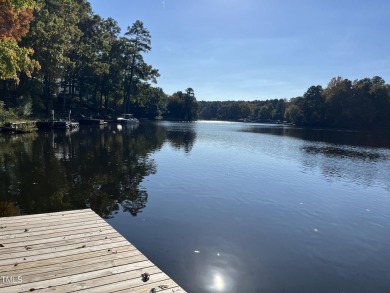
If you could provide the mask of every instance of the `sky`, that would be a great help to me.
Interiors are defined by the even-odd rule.
[[[90,0],[93,11],[104,18],[113,17],[119,24],[123,33],[137,20],[141,20],[151,34],[152,50],[144,56],[147,63],[158,69],[161,75],[156,86],[161,87],[167,95],[190,87],[194,89],[197,99],[209,101],[238,100],[257,100],[289,98],[303,95],[311,85],[320,85],[326,87],[331,78],[339,76],[352,80],[368,77],[380,76],[390,84],[390,0],[384,0],[240,0]]]

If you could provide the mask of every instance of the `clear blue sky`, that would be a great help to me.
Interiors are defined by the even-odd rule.
[[[156,84],[169,94],[192,86],[198,100],[247,100],[275,98],[289,98],[301,95],[312,85],[321,85],[325,87],[332,77],[341,76],[352,80],[378,75],[390,83],[390,0],[353,1],[341,0],[109,0],[90,0],[94,12],[105,18],[112,17],[117,20],[124,34],[127,27],[137,20],[141,20],[152,35],[152,51],[145,56],[146,61],[160,71],[161,76]]]

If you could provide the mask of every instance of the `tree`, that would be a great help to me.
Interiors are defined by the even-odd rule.
[[[184,120],[187,121],[192,121],[197,119],[199,117],[197,116],[198,108],[197,102],[194,91],[191,87],[186,90],[186,94],[184,96]]]
[[[390,118],[390,104],[388,87],[386,87],[384,80],[376,75],[373,79],[365,78],[359,80],[355,80],[352,85],[353,95],[351,106],[354,115],[352,120],[353,124],[359,128],[383,128],[389,125]]]
[[[326,106],[325,113],[324,117],[326,125],[333,126],[337,126],[335,125],[346,127],[351,126],[351,121],[353,113],[352,111],[351,104],[353,96],[352,86],[352,82],[347,79],[343,79],[341,76],[336,78],[332,78],[324,90],[324,94]]]
[[[20,47],[14,39],[10,38],[6,38],[0,41],[0,79],[5,80],[9,79],[12,80],[19,81],[19,73],[24,72],[27,76],[31,76],[35,69],[39,69],[39,63],[35,60],[30,57],[34,52],[32,49]]]
[[[217,119],[217,115],[220,102],[211,102],[202,101],[198,102],[198,104],[199,108],[198,113],[199,118],[208,120],[213,119]]]
[[[0,40],[8,38],[12,38],[17,41],[20,41],[23,36],[28,32],[30,20],[32,19],[33,13],[34,3],[31,1],[30,5],[17,5],[16,1],[8,1],[0,0]]]
[[[324,106],[325,100],[323,94],[323,88],[319,85],[315,86],[311,86],[305,93],[303,97],[303,111],[304,119],[303,123],[307,125],[312,125],[319,126],[323,125],[324,119],[323,114],[324,116]]]
[[[285,111],[285,116],[286,120],[291,122],[297,125],[302,125],[303,117],[303,115],[299,107],[293,103],[290,103],[287,107]]]
[[[198,105],[193,88],[187,88],[186,93],[179,91],[173,94],[168,100],[167,108],[173,118],[182,120],[187,121],[192,121],[198,119]]]
[[[98,15],[94,14],[88,1],[84,0],[0,0],[0,79],[7,79],[1,89],[0,98],[5,101],[6,106],[19,106],[18,101],[27,102],[38,115],[53,109],[58,113],[65,114],[70,108],[74,114],[99,115],[114,115],[120,111],[129,111],[130,106],[141,114],[151,117],[158,113],[166,96],[163,91],[152,88],[149,84],[157,82],[158,71],[143,60],[143,55],[151,50],[150,34],[141,21],[136,21],[127,31],[124,37],[119,37],[120,29],[116,21],[111,18],[103,19]],[[19,85],[8,79],[19,80]],[[32,8],[37,7],[32,18]],[[42,69],[37,73],[38,63]],[[30,31],[23,37],[30,25]]]
[[[78,46],[73,47],[69,55],[73,63],[69,64],[67,70],[66,75],[63,79],[64,87],[68,87],[69,98],[73,102],[76,98],[76,88],[79,102],[83,105],[88,106],[98,111],[102,111],[103,105],[103,95],[102,90],[104,86],[102,85],[104,77],[109,73],[110,64],[108,58],[112,42],[111,35],[107,30],[107,26],[104,20],[99,16],[92,13],[92,10],[89,4],[84,6],[79,11],[79,21],[77,25],[82,34],[78,42]],[[66,94],[62,99],[65,101]]]
[[[374,127],[386,128],[390,128],[390,86],[385,84],[385,81],[381,77],[375,76],[372,80],[372,85],[369,93],[373,102],[375,106],[375,110],[374,117],[372,121]]]
[[[246,102],[245,102],[240,105],[241,118],[247,118],[251,115],[252,111],[250,103]]]
[[[168,98],[167,109],[168,110],[170,115],[175,118],[178,119],[183,119],[183,114],[182,116],[183,110],[183,102],[182,95],[183,95],[181,91],[179,91],[175,93]]]
[[[332,78],[325,89],[323,90],[321,86],[314,86],[310,87],[303,97],[296,98],[291,100],[285,112],[285,118],[299,125],[338,127],[360,129],[390,129],[390,102],[389,87],[381,77],[376,76],[372,78],[365,78],[351,82],[350,80],[340,77]]]
[[[28,32],[30,21],[32,19],[33,11],[35,4],[33,1],[25,0],[26,1],[8,0],[0,0],[0,79],[5,80],[9,79],[19,81],[19,74],[24,71],[29,77],[35,69],[39,69],[39,63],[30,57],[34,52],[32,49],[19,46],[18,42],[20,42],[22,37]]]
[[[109,64],[108,72],[104,72],[101,81],[101,86],[100,111],[102,111],[103,105],[104,101],[104,109],[107,114],[110,109],[115,109],[116,101],[115,97],[119,97],[117,93],[120,91],[121,83],[121,71],[119,62],[121,58],[120,47],[119,35],[121,30],[117,22],[113,18],[109,18],[104,21],[104,28],[105,36],[107,43],[107,48],[108,50],[103,53],[102,58],[105,63]]]
[[[122,63],[124,70],[124,95],[123,108],[124,112],[128,112],[131,98],[135,94],[137,93],[137,87],[141,81],[145,82],[152,81],[153,83],[157,83],[156,79],[159,75],[158,71],[151,66],[145,63],[142,54],[151,51],[151,37],[149,31],[146,29],[141,21],[137,20],[127,31],[122,39]]]
[[[134,115],[140,117],[144,117],[150,119],[155,119],[156,117],[161,115],[160,109],[165,108],[167,97],[161,88],[153,87],[145,83],[139,86],[138,102],[132,105]]]
[[[34,49],[34,56],[39,62],[41,66],[41,70],[36,76],[42,83],[41,97],[44,102],[45,106],[47,112],[54,107],[55,98],[58,94],[59,82],[63,76],[66,70],[73,62],[70,57],[70,53],[77,43],[82,33],[77,26],[79,19],[76,12],[81,8],[77,0],[39,0],[40,9],[37,11],[36,16],[31,23],[30,31],[23,42]]]

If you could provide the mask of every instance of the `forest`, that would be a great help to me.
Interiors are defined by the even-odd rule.
[[[153,119],[170,108],[170,118],[191,120],[195,119],[196,107],[196,100],[193,88],[188,88],[185,92],[179,91],[170,96],[166,95],[162,89],[152,85],[157,83],[160,71],[144,61],[144,57],[151,49],[151,34],[140,20],[135,21],[123,34],[117,22],[111,18],[105,19],[94,13],[88,1],[82,0],[0,0],[0,122],[17,117],[47,117],[52,109],[61,117],[66,117],[70,110],[74,115],[108,118],[130,112],[136,116]]]
[[[144,56],[152,50],[150,33],[141,20],[137,20],[123,32],[116,21],[111,18],[105,19],[94,13],[88,0],[0,0],[0,124],[12,119],[25,118],[46,118],[53,109],[59,118],[66,117],[71,110],[73,117],[90,117],[110,119],[124,113],[133,113],[137,118],[180,120],[212,119],[221,120],[279,123],[289,123],[301,126],[336,127],[359,129],[371,129],[390,130],[390,86],[379,76],[354,80],[353,81],[340,77],[332,78],[325,88],[319,85],[312,85],[302,96],[290,98],[248,101],[197,101],[194,91],[191,87],[168,96],[156,83],[160,75],[159,70],[144,61]]]
[[[269,122],[286,122],[300,126],[333,127],[357,129],[390,130],[390,87],[379,75],[372,78],[365,78],[352,81],[341,77],[332,78],[325,89],[319,85],[310,87],[302,96],[286,99],[261,100],[251,101],[199,102],[199,119],[210,119],[240,121]]]

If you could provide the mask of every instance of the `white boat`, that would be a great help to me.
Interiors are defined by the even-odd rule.
[[[123,114],[122,116],[117,118],[116,120],[118,124],[124,125],[135,124],[139,123],[139,120],[132,115],[134,114]]]

